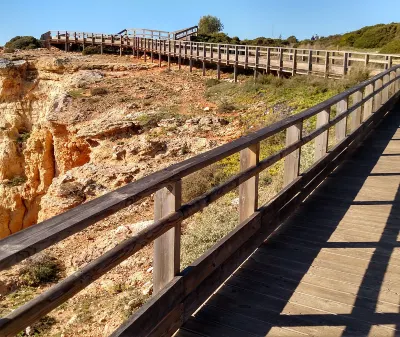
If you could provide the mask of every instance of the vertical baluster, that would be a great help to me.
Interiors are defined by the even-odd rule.
[[[301,147],[291,153],[285,157],[284,166],[284,186],[289,184],[298,177],[300,169],[300,165]],[[300,140],[302,136],[303,121],[286,129],[286,147]]]
[[[336,122],[335,129],[335,134],[336,142],[338,143],[343,140],[346,136],[347,117],[345,117],[337,123]],[[348,107],[348,99],[346,96],[346,98],[337,103],[336,109],[337,109],[336,115],[338,116],[342,114],[347,111]]]
[[[360,125],[361,124],[362,112],[362,106],[361,106],[351,113],[351,131],[353,131],[357,129]],[[363,95],[363,94],[362,90],[359,90],[352,95],[353,99],[353,106],[358,103],[362,101]]]
[[[321,134],[315,138],[315,161],[319,160],[321,158],[327,153],[328,141],[328,129]],[[327,109],[320,112],[317,116],[317,129],[325,125],[329,122],[330,114],[330,108],[327,108]]]
[[[239,187],[239,211],[240,213],[239,218],[240,222],[245,220],[255,212],[258,207],[258,173],[257,175],[249,179],[243,183]],[[260,144],[258,143],[240,151],[240,167],[241,171],[243,171],[254,166],[258,164],[259,160],[259,150]]]
[[[158,293],[166,284],[172,280],[174,276],[178,274],[180,270],[180,235],[181,229],[179,223],[175,227],[169,230],[154,241],[153,284],[154,293]],[[163,188],[156,192],[154,204],[154,215],[156,221],[178,210],[181,205],[181,181],[178,181]]]

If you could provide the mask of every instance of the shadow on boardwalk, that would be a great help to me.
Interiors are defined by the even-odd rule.
[[[400,108],[396,109],[364,143],[354,156],[335,171],[269,241],[262,245],[181,329],[177,336],[299,336],[303,335],[324,336],[400,336],[400,258],[398,237],[400,228]]]

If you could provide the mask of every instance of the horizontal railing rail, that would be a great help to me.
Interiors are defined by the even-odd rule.
[[[150,226],[119,244],[112,249],[0,320],[0,336],[9,336],[17,333],[57,307],[146,245],[154,241],[154,297],[127,321],[113,336],[137,336],[158,335],[158,331],[171,335],[230,273],[326,178],[328,174],[348,156],[383,118],[400,96],[400,64],[389,69],[309,109],[229,143],[164,169],[43,222],[12,235],[0,241],[0,269],[5,269],[70,236],[90,226],[125,207],[155,193],[155,221]],[[228,235],[184,270],[180,272],[180,223],[231,191],[239,186],[239,212],[240,224]],[[181,183],[183,178],[216,162],[240,151],[240,172],[205,194],[182,205],[181,200]],[[264,206],[258,207],[258,175],[280,159],[284,159],[284,189]],[[286,145],[280,150],[264,159],[259,158],[260,142],[286,130]],[[300,174],[300,160],[302,146],[315,141],[315,163],[304,172]],[[316,129],[308,134],[302,132],[304,122],[316,116]],[[336,145],[328,151],[328,140],[329,130],[334,127]]]

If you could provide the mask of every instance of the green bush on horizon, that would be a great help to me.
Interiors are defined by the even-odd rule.
[[[18,49],[27,50],[34,49],[42,47],[41,42],[37,39],[32,36],[16,36],[9,41],[5,44],[5,48],[9,50],[13,50]]]

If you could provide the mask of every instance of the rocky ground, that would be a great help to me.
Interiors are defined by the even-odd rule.
[[[171,70],[127,56],[101,55],[84,56],[77,54],[43,50],[0,55],[0,197],[2,201],[0,208],[0,237],[4,237],[165,167],[237,137],[240,133],[237,123],[217,113],[215,104],[204,99],[205,81],[198,70],[192,73],[172,66]],[[151,292],[152,259],[150,246],[125,262],[64,305],[53,311],[43,324],[32,328],[23,333],[29,335],[44,328],[47,336],[101,336],[110,334]],[[152,217],[152,198],[148,199],[130,207],[53,247],[45,252],[63,261],[63,275],[70,274],[111,248],[128,236],[142,229]],[[0,277],[3,315],[49,286],[30,287],[20,281],[18,266],[4,273]],[[119,312],[111,322],[107,317],[109,310]],[[114,301],[108,300],[111,293]]]

